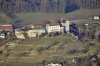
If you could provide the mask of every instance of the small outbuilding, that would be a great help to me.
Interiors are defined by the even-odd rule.
[[[100,18],[100,16],[94,16],[94,20],[99,20]]]
[[[52,63],[45,66],[62,66],[62,64],[57,64],[59,63],[55,64]]]

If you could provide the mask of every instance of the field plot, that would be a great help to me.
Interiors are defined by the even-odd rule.
[[[79,40],[69,34],[65,34],[67,35],[63,35],[54,37],[50,37],[36,38],[21,40],[17,40],[17,42],[15,47],[5,47],[1,50],[3,50],[3,54],[0,55],[0,60],[6,61],[9,62],[23,62],[38,63],[38,62],[40,63],[44,61],[44,60],[47,61],[62,61],[67,58],[83,57],[87,57],[88,55],[92,55],[96,53],[100,46],[97,42],[97,44],[93,44],[92,46],[88,45],[90,44],[90,42],[86,42],[82,43],[83,42],[77,41]],[[16,41],[12,41],[15,42],[16,42]]]

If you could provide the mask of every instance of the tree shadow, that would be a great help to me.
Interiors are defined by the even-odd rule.
[[[67,5],[65,9],[65,13],[73,12],[74,11],[80,9],[79,6],[78,6],[75,4],[71,4]]]

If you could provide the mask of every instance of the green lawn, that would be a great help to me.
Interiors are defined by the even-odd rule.
[[[4,20],[1,16],[0,19],[0,24],[6,23],[7,22],[5,18]]]
[[[82,10],[77,10],[69,13],[63,14],[59,13],[61,14],[55,13],[22,13],[16,14],[19,18],[28,19],[35,19],[39,18],[37,19],[46,18],[51,18],[56,17],[54,18],[59,17],[64,17],[68,16],[66,17],[79,16],[77,17],[82,16],[96,15],[100,15],[100,9],[80,9]]]
[[[0,12],[0,24],[3,24],[10,23],[11,19],[4,14],[3,13],[1,14]]]

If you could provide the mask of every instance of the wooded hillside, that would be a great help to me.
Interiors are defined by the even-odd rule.
[[[94,8],[100,8],[100,0],[0,0],[0,9],[4,11],[5,12],[12,12],[16,13],[31,12],[39,12],[54,13],[65,13],[78,9],[84,9],[82,8],[86,9],[89,8],[87,9]]]

